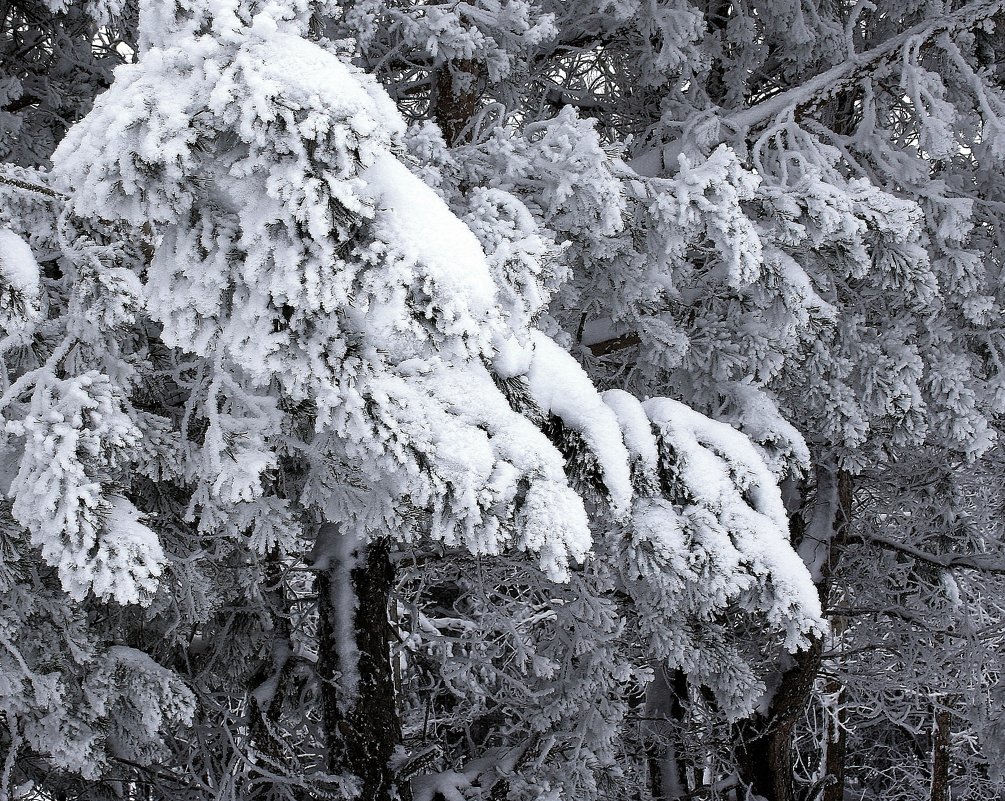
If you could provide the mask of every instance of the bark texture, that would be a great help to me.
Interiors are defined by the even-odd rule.
[[[678,669],[668,675],[664,670],[657,670],[655,678],[646,689],[645,715],[649,720],[646,741],[646,754],[651,796],[657,801],[686,801],[692,797],[687,784],[687,765],[672,742],[668,738],[671,727],[666,724],[672,721],[680,725],[684,719],[685,711],[683,700],[687,698],[688,688],[685,673]]]
[[[322,716],[329,743],[329,769],[334,773],[346,772],[358,777],[361,788],[360,801],[408,801],[410,795],[407,785],[398,787],[389,762],[402,737],[396,705],[390,647],[392,633],[387,611],[394,580],[387,541],[375,541],[366,546],[364,552],[357,554],[355,563],[347,572],[345,564],[335,563],[317,575],[320,617],[318,671],[323,687]],[[354,696],[348,698],[340,677],[347,666],[340,666],[339,617],[349,611],[337,608],[340,599],[344,602],[346,594],[339,591],[338,581],[344,581],[347,573],[351,581],[355,605],[352,622],[358,680]]]
[[[845,766],[847,746],[846,713],[844,706],[844,690],[835,682],[831,682],[826,690],[835,696],[836,708],[829,719],[825,744],[826,750],[824,764],[825,770],[824,787],[820,801],[844,801]]]
[[[794,776],[794,760],[793,739],[796,724],[801,718],[820,667],[823,649],[821,640],[815,640],[810,648],[795,655],[793,666],[783,673],[768,716],[741,722],[738,726],[739,733],[738,766],[741,779],[753,792],[769,801],[801,801]]]
[[[950,801],[951,757],[951,713],[947,708],[936,708],[934,724],[932,763],[931,801]]]
[[[432,111],[434,118],[439,126],[448,145],[456,145],[468,140],[471,132],[470,126],[475,114],[479,97],[479,82],[482,66],[473,59],[461,59],[444,65],[437,69]]]

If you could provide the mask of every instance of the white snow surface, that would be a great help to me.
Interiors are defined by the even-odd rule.
[[[773,588],[768,616],[772,622],[787,627],[787,645],[793,648],[807,629],[825,630],[818,593],[806,566],[789,544],[787,515],[775,478],[750,440],[731,426],[708,418],[685,405],[670,399],[659,398],[646,401],[643,406],[652,421],[659,427],[676,452],[678,468],[682,479],[699,504],[713,514],[729,536],[729,542],[723,541],[724,555],[734,549],[752,575],[768,577]]]
[[[8,228],[0,226],[0,276],[12,287],[30,300],[37,298],[39,293],[39,267],[29,246],[23,239]]]
[[[639,400],[634,396],[622,390],[612,389],[603,393],[602,399],[614,412],[623,433],[625,444],[633,457],[639,460],[644,471],[650,475],[654,475],[658,466],[659,455],[652,429],[652,423]]]
[[[397,158],[385,151],[377,155],[373,164],[361,171],[360,176],[373,198],[375,209],[373,228],[375,236],[393,247],[389,257],[420,267],[423,273],[436,282],[439,293],[450,299],[464,297],[469,313],[486,315],[494,304],[496,288],[491,278],[481,246],[469,228],[451,212],[442,199],[428,186],[415,177]]]
[[[534,357],[534,344],[529,338],[524,341],[508,332],[500,332],[493,343],[495,354],[492,363],[494,374],[503,379],[509,379],[525,375],[529,370]]]
[[[88,570],[90,587],[94,594],[103,599],[113,598],[122,605],[136,603],[155,591],[166,558],[156,533],[142,522],[144,516],[130,501],[121,497],[112,497],[105,519],[106,530],[98,542],[97,552],[89,558]],[[67,552],[63,562],[79,559],[79,553],[71,556]],[[76,568],[80,562],[74,562]]]
[[[537,331],[533,332],[534,354],[527,376],[531,393],[542,410],[557,416],[569,427],[581,435],[598,460],[615,515],[624,517],[630,508],[633,494],[629,468],[629,457],[617,416],[603,400],[586,373],[570,354],[545,335]]]
[[[258,14],[252,26],[251,34],[236,59],[237,64],[258,77],[264,94],[295,96],[308,108],[322,112],[327,116],[348,117],[354,130],[364,136],[383,130],[395,137],[404,134],[406,126],[395,105],[371,76],[354,69],[324,49],[298,35],[279,30],[267,14]]]
[[[435,797],[440,797],[447,801],[466,801],[466,797],[463,791],[471,786],[471,780],[464,774],[449,770],[440,773],[420,775],[414,778],[411,783],[413,801],[433,801]]]

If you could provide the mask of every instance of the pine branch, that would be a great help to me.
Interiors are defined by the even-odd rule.
[[[41,195],[55,200],[66,201],[69,197],[43,185],[17,178],[0,171],[0,183],[25,191]]]
[[[30,94],[25,94],[16,100],[12,101],[7,105],[0,108],[3,111],[7,113],[16,113],[37,104],[41,102],[40,98]]]
[[[594,356],[602,356],[639,345],[641,342],[639,335],[633,332],[629,332],[615,337],[598,342],[592,343],[587,346]]]
[[[871,50],[858,54],[795,87],[722,119],[723,123],[737,131],[749,131],[765,125],[787,112],[802,107],[819,104],[847,88],[849,84],[862,76],[899,57],[907,45],[919,46],[942,34],[972,29],[978,24],[1005,9],[1005,0],[976,0],[949,14],[926,20],[892,37]]]
[[[973,29],[981,22],[1005,10],[1005,0],[975,0],[952,13],[928,19],[888,39],[876,47],[852,57],[797,86],[782,92],[750,107],[720,118],[721,124],[746,137],[753,131],[766,126],[783,115],[796,109],[816,106],[837,95],[863,76],[900,57],[908,45],[919,47],[941,35]],[[679,149],[673,143],[638,154],[627,166],[634,167],[638,174],[653,177],[658,164],[664,171]],[[638,333],[630,332],[616,337],[590,344],[589,348],[595,356],[601,356],[638,344]]]

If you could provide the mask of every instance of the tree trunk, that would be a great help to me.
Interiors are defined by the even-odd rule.
[[[681,700],[687,697],[688,691],[686,677],[682,670],[676,670],[668,677],[664,669],[657,669],[655,678],[646,689],[645,715],[649,720],[646,754],[651,796],[658,801],[685,801],[691,797],[687,782],[685,761],[677,752],[675,744],[670,741],[671,727],[662,721],[673,721],[679,725],[684,721],[685,708]]]
[[[316,575],[315,584],[318,600],[319,619],[318,624],[318,655],[316,670],[320,688],[321,725],[327,748],[327,769],[332,774],[342,773],[343,768],[340,735],[342,728],[343,711],[340,706],[339,678],[340,674],[340,663],[337,632],[339,628],[338,619],[339,606],[335,590],[339,582],[338,567],[320,570]]]
[[[11,781],[16,753],[13,746],[11,737],[6,726],[6,720],[4,715],[0,713],[0,801],[9,801],[10,797]]]
[[[933,740],[931,794],[931,801],[950,801],[951,795],[950,779],[951,759],[951,713],[949,709],[940,706],[935,713]]]
[[[824,785],[821,801],[844,801],[844,777],[847,746],[846,713],[844,706],[845,689],[835,682],[830,682],[826,690],[835,697],[836,707],[828,718],[825,740],[825,753],[824,766],[825,770]]]
[[[329,562],[317,575],[319,606],[319,647],[318,672],[322,687],[322,721],[328,740],[329,770],[333,773],[348,773],[358,777],[361,789],[359,801],[390,801],[411,798],[408,786],[397,786],[389,762],[402,737],[395,699],[390,644],[392,633],[388,618],[388,606],[394,583],[394,570],[389,558],[389,547],[387,541],[379,540],[354,549],[348,546],[331,548],[325,557]],[[318,540],[343,537],[327,525]],[[350,582],[352,592],[346,592],[345,581]],[[352,627],[346,625],[348,616]]]
[[[803,713],[822,660],[822,641],[818,639],[809,648],[794,655],[795,664],[782,674],[781,680],[772,700],[771,710],[766,721],[762,716],[750,721],[742,721],[738,726],[738,768],[741,781],[755,793],[770,801],[799,801],[794,775],[793,735],[796,725]]]
[[[482,69],[481,65],[473,59],[462,59],[441,65],[437,71],[432,107],[433,116],[438,124],[448,145],[456,145],[468,140],[471,133],[470,126],[475,114],[479,97],[478,85]]]
[[[804,712],[822,663],[823,641],[817,638],[809,648],[794,655],[794,664],[783,673],[771,701],[769,714],[738,724],[737,765],[741,781],[755,793],[770,801],[798,801],[798,793],[794,773],[793,738],[796,726]],[[852,512],[853,488],[852,477],[847,471],[820,464],[817,470],[817,496],[811,520],[808,525],[799,511],[792,516],[792,540],[808,563],[820,592],[822,607],[827,606],[831,572],[843,541],[847,538]]]

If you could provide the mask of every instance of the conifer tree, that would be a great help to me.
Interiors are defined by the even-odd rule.
[[[70,671],[39,674],[15,643],[8,649],[19,670],[5,688],[3,794],[9,799],[37,781],[40,793],[113,795],[123,781],[158,797],[402,797],[424,761],[410,736],[420,707],[442,702],[482,714],[480,740],[443,738],[444,758],[463,770],[428,772],[416,788],[478,786],[490,794],[598,795],[603,775],[630,775],[638,766],[618,751],[640,688],[668,653],[708,678],[720,703],[737,715],[749,709],[761,688],[752,663],[774,642],[795,650],[823,628],[815,592],[787,539],[780,493],[759,452],[739,433],[667,398],[640,402],[622,390],[601,394],[570,354],[534,324],[564,277],[555,241],[512,192],[486,190],[461,197],[433,163],[405,165],[423,137],[410,134],[386,94],[313,24],[334,9],[296,4],[193,3],[141,6],[137,56],[59,145],[51,175],[8,169],[3,186],[13,199],[4,235],[5,493],[4,552],[13,591],[42,575],[54,600],[44,615],[82,617]],[[55,708],[105,737],[38,730]],[[408,613],[414,627],[392,658],[389,610]],[[478,571],[452,587],[429,593],[430,576],[469,566]],[[432,655],[434,676],[456,678],[449,697],[420,683]],[[7,615],[24,638],[34,622],[20,602]],[[475,628],[435,621],[427,612],[443,604]],[[88,684],[115,664],[120,680],[99,693]],[[568,627],[576,634],[564,649],[554,640]],[[433,567],[405,569],[425,553]]]
[[[0,800],[38,788],[47,795],[116,794],[120,779],[159,797],[465,797],[683,798],[694,792],[839,801],[846,785],[873,797],[945,797],[951,780],[979,795],[994,789],[996,620],[1001,539],[988,509],[1000,493],[994,472],[973,467],[994,444],[1004,403],[1001,327],[1002,1],[976,0],[945,8],[894,3],[532,0],[435,5],[366,0],[350,3],[18,3],[3,10],[0,155],[8,164],[44,166],[71,122],[51,173],[5,166],[0,181],[0,352],[3,374],[0,661]],[[869,681],[894,643],[899,670],[892,682]],[[833,625],[820,626],[817,592]]]
[[[835,3],[521,3],[523,30],[549,33],[514,41],[510,19],[495,5],[454,6],[429,16],[420,7],[372,2],[347,11],[343,29],[360,26],[362,53],[406,110],[440,120],[467,110],[466,122],[445,124],[451,157],[438,159],[462,188],[486,183],[518,195],[541,226],[556,233],[572,272],[544,324],[582,347],[583,362],[596,382],[646,395],[669,393],[748,432],[792,486],[793,536],[826,597],[841,553],[856,561],[855,514],[879,486],[913,504],[898,461],[924,443],[954,463],[979,457],[994,441],[1001,410],[1000,330],[1001,242],[998,202],[1002,103],[1000,73],[1001,2],[971,2],[950,9]],[[821,663],[813,657],[784,675],[786,713],[740,731],[759,746],[741,755],[741,779],[768,797],[794,797],[792,736]],[[917,547],[912,527],[900,527],[886,549]],[[961,561],[998,546],[957,539]],[[419,132],[419,150],[430,153],[427,137]],[[756,733],[773,730],[774,745]]]

